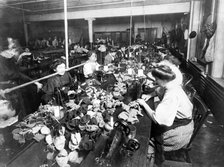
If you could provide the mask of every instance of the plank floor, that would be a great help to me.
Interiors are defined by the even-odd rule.
[[[198,134],[193,142],[192,149],[190,153],[191,158],[193,163],[193,167],[223,167],[224,165],[224,126],[218,123],[210,113]]]

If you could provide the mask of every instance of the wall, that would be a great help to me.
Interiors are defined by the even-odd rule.
[[[43,37],[48,38],[50,35],[51,37],[55,35],[60,34],[59,36],[63,37],[64,39],[64,24],[65,23],[57,21],[59,22],[47,23],[47,24],[43,22],[37,23],[31,23],[29,26],[29,37],[30,39],[43,38]],[[82,37],[86,38],[86,34],[88,34],[88,31],[87,26],[81,27],[72,25],[68,25],[68,33],[69,37],[73,43],[79,42],[80,38]]]
[[[121,31],[125,31],[131,26],[127,23],[123,23],[119,24],[112,24],[98,25],[94,25],[94,32],[106,32]]]
[[[0,8],[0,47],[1,47],[5,48],[5,44],[7,44],[6,39],[7,36],[11,36],[20,40],[20,43],[23,44],[25,43],[24,34],[24,30],[23,19],[21,11],[15,10],[11,10],[10,12],[6,12],[6,8],[2,8],[1,10]]]
[[[53,35],[61,32],[64,37],[64,22],[60,21],[55,21],[53,22],[31,22],[29,25],[29,35],[30,39],[32,39],[44,37],[48,38],[48,36],[55,36]],[[120,17],[115,17],[117,18],[100,19],[96,19],[93,23],[93,28],[94,32],[105,32],[126,31],[130,28],[130,17],[124,17],[126,18]],[[165,21],[163,17],[158,17],[154,16],[152,19],[150,16],[146,16],[144,20],[144,16],[141,16],[137,17],[133,17],[133,21],[135,29],[135,35],[133,36],[136,36],[138,32],[138,28],[158,28],[157,33],[157,38],[161,38],[162,31],[162,27],[165,27],[166,31],[169,31],[171,28],[173,23],[170,22],[170,20],[165,19]],[[83,19],[84,20],[73,20],[69,21],[68,25],[69,29],[68,31],[69,33],[69,38],[71,38],[72,42],[79,42],[81,36],[83,35],[83,38],[88,40],[88,26],[87,21]]]
[[[172,23],[167,21],[163,22],[165,21],[156,20],[158,21],[154,20],[146,19],[144,23],[144,17],[143,15],[141,19],[140,17],[137,19],[133,19],[135,30],[135,35],[133,36],[136,36],[138,32],[138,28],[158,28],[157,34],[157,38],[161,38],[162,34],[162,27],[165,27],[166,31],[167,31],[171,30],[172,26]],[[106,32],[121,31],[125,31],[130,28],[130,21],[128,18],[127,20],[123,20],[118,23],[106,22],[99,24],[94,24],[94,32]]]
[[[211,77],[203,75],[203,72],[193,63],[189,61],[187,64],[187,72],[191,73],[193,76],[194,77],[193,82],[192,82],[198,93],[202,98],[210,109],[212,113],[218,122],[220,122],[223,126],[224,124],[224,100],[224,87],[221,86],[216,82]]]
[[[0,26],[0,45],[3,45],[4,48],[6,47],[4,45],[7,44],[6,39],[9,36],[11,36],[19,40],[20,44],[23,45],[25,44],[24,27],[23,22],[6,23],[2,22]]]
[[[171,30],[172,26],[173,23],[165,21],[165,22],[161,20],[154,20],[146,19],[145,23],[143,18],[142,16],[142,20],[139,20],[135,22],[135,26],[136,32],[135,36],[136,36],[138,32],[137,31],[138,28],[158,28],[157,31],[157,38],[161,38],[162,36],[163,27],[165,27],[165,28],[167,32]]]

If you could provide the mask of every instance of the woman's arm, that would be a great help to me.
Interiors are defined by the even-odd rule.
[[[47,94],[53,94],[56,86],[55,85],[56,80],[55,82],[53,78],[49,78],[47,81],[47,83],[45,83],[42,89],[43,92]]]
[[[142,99],[138,99],[139,104],[144,108],[148,116],[155,122],[161,125],[171,126],[172,125],[176,115],[178,106],[178,99],[175,98],[175,96],[169,95],[165,95],[162,101],[160,102],[155,111],[151,109],[149,105]]]
[[[151,109],[149,105],[147,104],[145,100],[141,99],[139,99],[137,100],[140,105],[145,109],[146,113],[148,116],[150,118],[155,122],[157,123],[158,122],[154,119],[155,111]]]

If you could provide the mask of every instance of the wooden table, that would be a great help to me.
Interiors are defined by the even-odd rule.
[[[7,140],[9,140],[8,146],[9,148],[11,144],[11,149],[14,151],[13,155],[9,156],[5,159],[1,154],[0,162],[5,166],[11,167],[18,166],[28,167],[33,166],[37,166],[37,164],[41,165],[46,158],[46,153],[44,150],[46,146],[44,142],[37,143],[33,140],[27,142],[23,145],[20,145],[17,141],[12,138],[11,132],[15,127],[12,126],[5,129],[8,134]],[[145,112],[141,112],[145,115],[143,117],[139,117],[139,123],[135,124],[137,130],[136,133],[136,138],[140,144],[140,148],[134,153],[132,157],[128,158],[123,157],[118,154],[114,154],[114,157],[112,159],[112,163],[113,167],[146,167],[148,145],[148,141],[150,137],[151,127],[151,119],[147,116]],[[98,167],[99,165],[95,163],[95,158],[99,156],[104,148],[108,138],[109,137],[105,135],[101,135],[99,139],[95,144],[95,149],[89,153],[80,165],[82,167]],[[139,86],[137,83],[134,87],[130,87],[131,91],[129,90],[125,97],[125,103],[127,104],[131,101],[136,100],[139,96],[138,92],[135,90],[139,88]],[[150,100],[148,103],[152,108],[154,104],[153,100]],[[119,111],[114,113],[114,117],[117,117]],[[72,164],[71,166],[77,167],[77,165]]]
[[[43,161],[43,156],[45,160],[46,159],[46,155],[42,154],[39,153],[42,152],[43,152],[45,146],[38,143],[34,140],[28,140],[23,144],[18,143],[18,141],[14,140],[11,132],[16,128],[15,125],[13,125],[0,130],[0,132],[4,137],[5,142],[4,144],[0,146],[0,167],[26,167],[35,166],[35,161],[40,160],[38,161]]]
[[[151,123],[151,119],[150,119],[144,114],[145,115],[141,118],[139,123],[135,124],[137,130],[136,133],[136,138],[139,142],[140,144],[140,148],[134,153],[132,157],[128,158],[121,157],[119,153],[112,157],[112,166],[117,167],[127,167],[125,166],[132,167],[145,167],[146,165],[148,145],[149,137],[150,139]],[[90,167],[88,166],[94,167],[98,167],[99,165],[95,163],[95,158],[98,157],[103,150],[108,138],[107,136],[103,135],[102,135],[98,141],[95,146],[95,149],[89,153],[83,162],[82,161],[81,167]]]
[[[147,163],[146,164],[147,160],[148,142],[150,137],[151,127],[151,119],[147,116],[145,112],[142,112],[144,116],[139,118],[139,123],[135,124],[136,128],[136,138],[139,142],[140,144],[140,148],[134,153],[132,157],[128,158],[126,158],[122,157],[119,153],[115,154],[112,158],[112,167],[146,167]],[[101,135],[101,136],[95,145],[95,146],[94,150],[90,152],[80,166],[83,167],[99,167],[100,165],[96,163],[95,158],[99,157],[105,146],[108,138],[106,135]],[[128,98],[132,92],[130,92],[126,95],[125,99],[129,100],[125,102],[128,103],[131,101],[136,100],[138,94],[136,94],[136,97]],[[147,101],[149,105],[154,108],[154,103],[152,98],[151,100]],[[119,113],[115,112],[114,117],[116,118]],[[140,85],[136,85],[138,89],[138,87]]]

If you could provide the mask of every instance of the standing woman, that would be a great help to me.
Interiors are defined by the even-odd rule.
[[[151,132],[151,140],[154,145],[149,145],[148,153],[152,156],[155,152],[155,158],[156,164],[160,164],[164,159],[163,155],[164,151],[168,151],[177,150],[188,144],[192,135],[193,131],[192,111],[193,107],[192,103],[190,101],[181,86],[178,82],[172,82],[176,77],[175,73],[171,69],[171,68],[165,65],[160,65],[153,70],[152,73],[156,80],[157,84],[165,89],[164,95],[162,99],[158,105],[155,110],[151,109],[147,104],[144,99],[138,99],[139,104],[144,108],[148,116],[153,120]]]
[[[8,43],[8,49],[4,50],[5,51],[0,52],[0,89],[5,90],[1,92],[4,92],[6,89],[20,85],[27,82],[32,81],[32,79],[21,72],[19,67],[17,63],[18,58],[20,55],[21,48],[18,41],[12,37],[8,37],[7,39]],[[2,95],[8,100],[12,103],[12,107],[16,110],[16,114],[19,116],[19,120],[20,120],[27,115],[33,112],[38,108],[39,104],[39,96],[38,91],[42,86],[43,85],[38,82],[36,82],[36,83],[6,94],[7,95]]]

